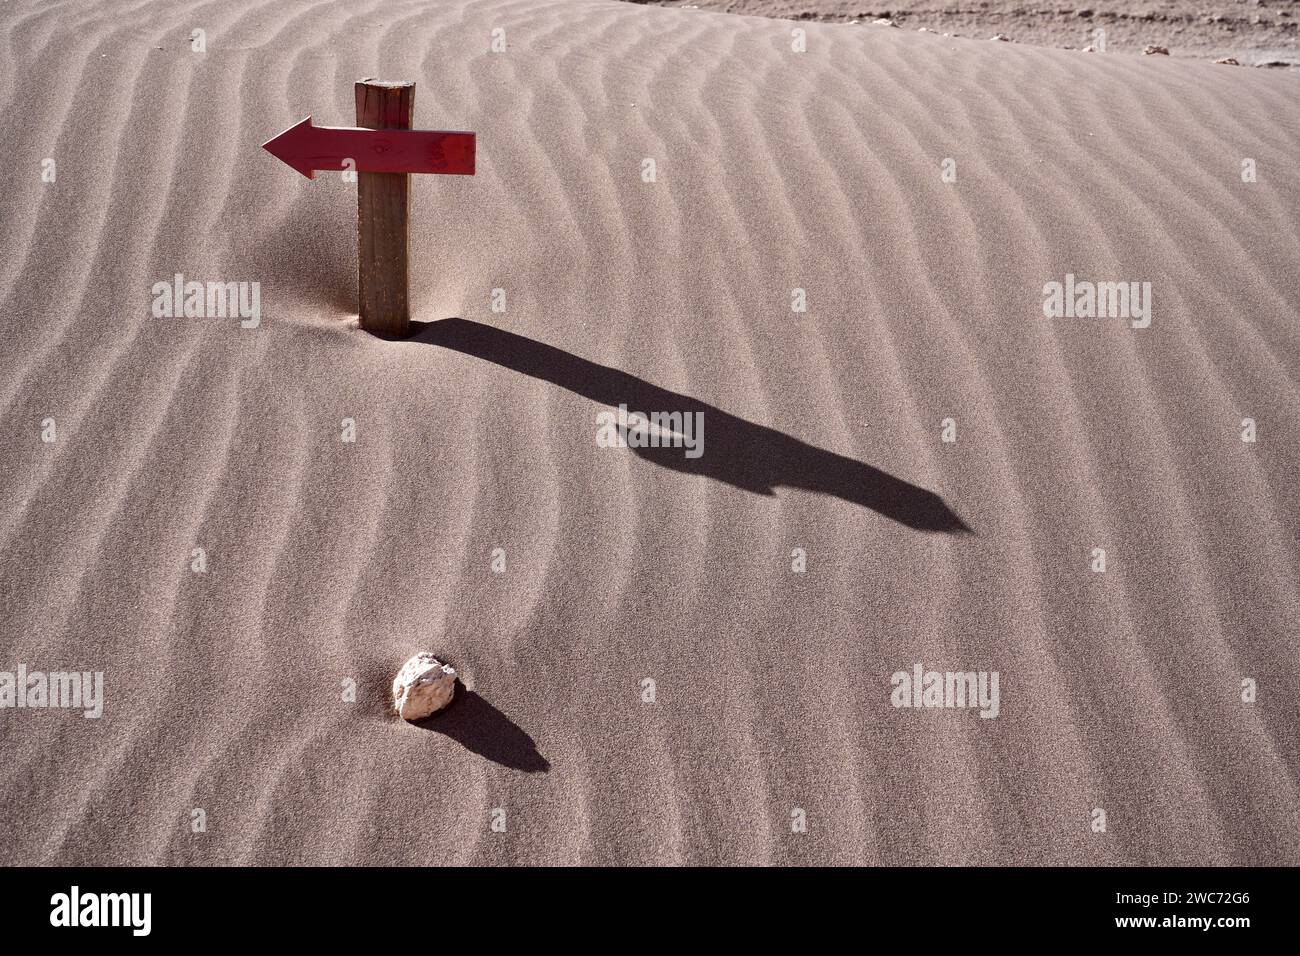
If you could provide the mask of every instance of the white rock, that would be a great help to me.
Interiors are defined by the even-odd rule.
[[[421,652],[408,659],[395,678],[392,687],[395,708],[403,719],[410,721],[420,720],[445,707],[452,699],[455,691],[456,671],[451,666],[440,663],[431,653]]]

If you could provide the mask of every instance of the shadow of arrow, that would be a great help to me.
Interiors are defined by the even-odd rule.
[[[680,448],[633,448],[635,454],[662,467],[709,478],[758,494],[773,496],[777,487],[789,487],[832,496],[876,512],[914,530],[932,533],[974,533],[940,496],[875,467],[817,447],[766,426],[759,425],[692,398],[662,388],[634,376],[512,332],[458,317],[429,323],[413,322],[411,341],[452,349],[551,383],[613,409],[624,403],[632,410],[647,413],[657,411],[704,413],[704,455],[687,459]]]

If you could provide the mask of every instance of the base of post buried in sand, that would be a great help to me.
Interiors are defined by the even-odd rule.
[[[439,661],[429,652],[420,652],[409,659],[402,667],[395,678],[392,686],[394,706],[400,716],[407,721],[418,721],[446,707],[451,701],[455,692],[456,672],[454,668]]]

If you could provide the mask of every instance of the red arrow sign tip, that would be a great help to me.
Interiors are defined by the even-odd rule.
[[[307,155],[307,148],[312,137],[313,125],[311,115],[266,142],[261,147],[308,178],[314,180],[314,171]]]

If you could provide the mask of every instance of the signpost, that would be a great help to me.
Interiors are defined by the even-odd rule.
[[[475,174],[475,133],[411,130],[415,86],[414,82],[383,82],[365,78],[355,84],[357,128],[313,126],[310,116],[262,145],[264,149],[310,179],[316,170],[354,169],[357,173],[359,261],[358,278],[360,324],[368,332],[386,338],[402,338],[409,332],[408,269],[410,184],[409,173]]]

